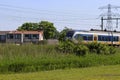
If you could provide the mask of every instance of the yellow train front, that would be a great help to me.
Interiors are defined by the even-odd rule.
[[[85,43],[91,42],[95,42],[111,45],[120,45],[120,32],[108,31],[94,30],[89,31],[77,30],[71,30],[67,32],[66,37],[66,38],[76,41],[80,40],[81,41]]]

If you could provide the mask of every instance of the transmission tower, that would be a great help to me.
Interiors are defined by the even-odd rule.
[[[107,9],[107,13],[103,14],[101,14],[102,18],[100,19],[102,20],[107,20],[106,29],[112,31],[113,30],[113,26],[112,21],[114,19],[115,20],[116,19],[117,21],[118,22],[118,18],[112,18],[114,17],[113,16],[115,17],[119,15],[120,17],[120,15],[116,13],[112,13],[112,9],[116,9],[120,8],[120,6],[114,6],[110,4],[109,4],[106,6],[101,7],[98,9]],[[102,25],[101,27],[103,27],[103,21],[102,22],[101,26]],[[118,26],[118,23],[117,24],[116,22],[116,26]],[[106,16],[106,18],[104,18],[102,17]],[[102,29],[103,29],[104,28],[102,28]]]

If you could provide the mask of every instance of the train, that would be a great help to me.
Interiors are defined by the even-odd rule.
[[[66,33],[66,38],[71,40],[76,41],[81,40],[83,43],[96,42],[104,44],[113,45],[120,45],[120,32],[116,31],[111,31],[103,30],[105,31],[101,30],[95,30],[91,29],[90,31],[80,30],[71,30]]]

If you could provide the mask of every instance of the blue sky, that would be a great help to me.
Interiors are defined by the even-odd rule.
[[[100,29],[100,19],[99,16],[100,14],[105,12],[105,11],[97,9],[102,6],[104,6],[110,4],[120,6],[120,1],[118,0],[0,0],[0,30],[14,30],[18,28],[19,25],[20,27],[23,23],[28,22],[39,22],[43,20],[53,22],[56,28],[60,31],[66,27],[74,29],[90,30],[91,28],[95,28]],[[120,13],[120,10],[118,10],[118,13]],[[98,17],[99,19],[97,19]]]

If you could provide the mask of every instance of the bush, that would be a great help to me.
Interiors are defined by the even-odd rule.
[[[56,49],[58,50],[56,51],[59,51],[63,53],[73,53],[80,56],[81,55],[86,55],[90,50],[90,53],[103,54],[105,55],[114,54],[116,53],[116,51],[115,47],[110,46],[103,44],[95,42],[90,43],[86,44],[81,43],[81,42],[76,44],[73,42],[69,40],[67,40],[63,42],[60,42]]]
[[[109,50],[110,54],[115,54],[117,51],[115,47],[111,46],[110,48],[109,46]]]
[[[60,43],[57,47],[57,51],[59,51],[63,53],[72,53],[78,56],[82,56],[87,54],[89,50],[87,46],[82,44],[83,43],[78,43],[76,44],[69,40],[65,40],[67,41],[61,42]]]
[[[67,40],[63,42],[60,42],[58,46],[57,45],[57,50],[64,53],[73,53],[73,52],[75,45],[72,41],[68,40]]]
[[[82,55],[82,56],[87,54],[89,50],[87,46],[83,45],[77,45],[74,49],[74,53],[78,56]]]
[[[102,54],[108,55],[111,54],[115,54],[116,52],[115,48],[114,47],[103,44],[94,42],[93,42],[91,43],[90,43],[87,45],[89,49],[89,50],[91,53]]]

